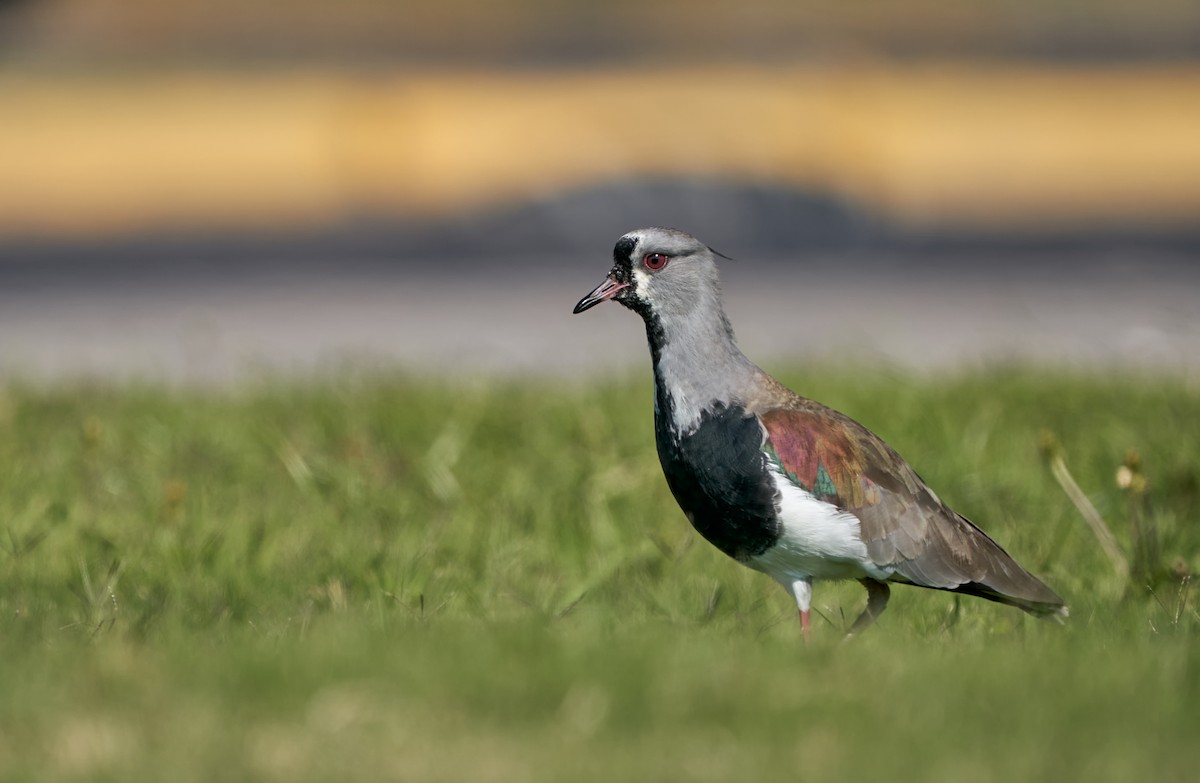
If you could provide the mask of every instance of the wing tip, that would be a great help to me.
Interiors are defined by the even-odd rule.
[[[1060,625],[1064,625],[1070,616],[1069,608],[1066,604],[1062,604],[1041,615],[1046,619],[1052,620]]]
[[[1018,599],[1011,596],[993,598],[993,600],[1013,606],[1033,615],[1039,619],[1051,620],[1059,624],[1064,624],[1070,615],[1069,607],[1060,599],[1049,601],[1035,601]]]

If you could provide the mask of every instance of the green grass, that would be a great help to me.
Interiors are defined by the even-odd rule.
[[[1200,589],[1181,594],[1181,574],[1200,570],[1200,390],[1184,380],[1003,370],[925,378],[812,367],[783,378],[794,388],[846,411],[888,439],[948,502],[982,526],[1072,603],[1071,622],[1059,627],[986,602],[900,587],[879,624],[850,645],[838,645],[841,630],[863,604],[857,585],[818,585],[813,643],[802,646],[791,600],[767,578],[733,564],[694,536],[668,494],[653,452],[649,387],[643,379],[595,384],[440,383],[379,375],[261,385],[223,393],[135,386],[2,387],[0,410],[0,780],[754,780],[1192,780],[1200,762]],[[1053,431],[1075,478],[1131,554],[1134,518],[1155,534],[1154,562],[1133,585],[1121,580],[1038,454],[1039,438]],[[1131,497],[1113,479],[1130,448],[1139,452],[1148,490]]]

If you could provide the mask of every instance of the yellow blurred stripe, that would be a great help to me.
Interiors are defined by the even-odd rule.
[[[312,73],[255,75],[194,73],[118,79],[0,77],[0,233],[53,234],[212,227],[283,226],[329,222],[366,210],[428,216],[635,175],[701,175],[807,186],[849,196],[893,219],[920,225],[1030,226],[1111,221],[1158,225],[1194,224],[1200,203],[1200,68],[1061,69],[943,66],[895,68],[719,69],[650,72],[492,73],[402,73],[372,78]]]

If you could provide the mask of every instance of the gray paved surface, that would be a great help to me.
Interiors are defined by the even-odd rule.
[[[642,369],[647,359],[639,321],[620,307],[605,305],[578,317],[569,310],[607,271],[606,253],[597,251],[594,259],[516,259],[484,264],[436,263],[389,270],[361,265],[339,273],[336,263],[302,273],[197,273],[108,280],[104,271],[21,277],[0,288],[0,372],[46,380],[84,376],[155,379],[186,383],[228,383],[263,374],[333,371],[346,362],[461,375],[541,373],[560,375]],[[1119,255],[1081,269],[1029,261],[977,263],[963,273],[876,258],[867,263],[732,262],[723,270],[728,309],[744,349],[768,368],[806,357],[831,357],[912,368],[962,367],[1016,359],[1071,366],[1123,365],[1200,374],[1200,271],[1186,262]]]

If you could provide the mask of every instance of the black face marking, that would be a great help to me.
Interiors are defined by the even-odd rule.
[[[661,464],[669,486],[678,503],[699,533],[724,553],[741,561],[763,553],[777,542],[781,534],[781,525],[777,517],[778,492],[768,471],[766,455],[762,452],[762,430],[756,418],[740,408],[719,404],[702,415],[698,428],[682,437],[673,432],[670,395],[658,383],[656,391],[656,440]]]
[[[637,240],[632,237],[625,236],[618,240],[614,248],[614,260],[617,265],[629,266],[634,252],[637,245]]]
[[[632,262],[631,258],[635,251],[638,243],[637,239],[627,236],[619,239],[614,248],[614,264],[609,275],[619,282],[628,284],[613,298],[617,302],[640,315],[646,320],[648,325],[652,316],[649,306],[640,298],[636,296],[637,284],[632,273]]]

